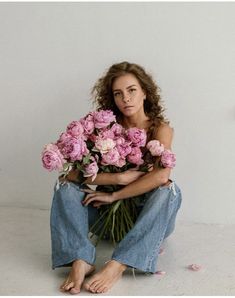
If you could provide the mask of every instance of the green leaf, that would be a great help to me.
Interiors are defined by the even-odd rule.
[[[88,164],[90,160],[91,155],[90,152],[87,156],[83,157],[83,161],[82,159],[83,164]]]

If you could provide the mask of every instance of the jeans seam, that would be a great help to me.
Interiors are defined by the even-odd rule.
[[[160,239],[154,247],[153,252],[153,253],[149,259],[148,266],[147,264],[147,269],[145,270],[150,271],[151,269],[151,265],[153,261],[154,256],[156,255],[156,251],[160,246],[161,243],[164,239],[164,235],[167,229],[167,227],[165,227],[165,228],[160,238]],[[172,214],[173,209],[172,207],[170,215],[168,217],[168,223]],[[170,198],[170,202],[172,202],[171,200]]]

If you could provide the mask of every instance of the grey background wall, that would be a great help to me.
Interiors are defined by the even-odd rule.
[[[160,2],[140,3],[29,3],[0,3],[0,90],[1,112],[0,122],[1,140],[0,170],[1,190],[0,205],[49,209],[57,173],[49,173],[42,168],[40,156],[43,146],[56,139],[70,121],[78,119],[91,109],[90,96],[91,87],[111,64],[125,60],[143,65],[155,78],[162,90],[162,97],[165,103],[166,114],[175,130],[173,149],[177,155],[177,165],[171,174],[183,191],[183,201],[180,218],[187,221],[210,223],[235,223],[235,190],[234,186],[235,158],[234,148],[235,108],[234,96],[235,68],[235,3],[199,3],[164,3]]]

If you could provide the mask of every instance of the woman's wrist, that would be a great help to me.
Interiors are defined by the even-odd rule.
[[[116,176],[118,186],[119,185],[123,185],[123,178],[122,180],[123,176],[122,173],[117,173],[115,174]]]
[[[113,192],[112,195],[112,202],[114,202],[118,200],[117,192]]]

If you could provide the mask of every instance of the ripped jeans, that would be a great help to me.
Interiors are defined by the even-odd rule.
[[[132,268],[140,270],[146,273],[155,273],[157,270],[157,261],[162,241],[174,231],[176,216],[181,204],[182,198],[180,189],[172,179],[170,185],[157,187],[153,190],[148,192],[143,195],[143,200],[139,206],[138,217],[133,227],[117,245],[114,250],[111,259],[115,260]],[[58,181],[54,188],[54,193],[51,211],[50,223],[51,231],[52,257],[52,269],[64,266],[69,266],[75,259],[82,259],[93,266],[96,258],[96,249],[88,237],[89,229],[97,219],[98,215],[97,209],[90,204],[84,207],[81,202],[86,194],[80,191],[80,186],[72,182],[60,183]]]

